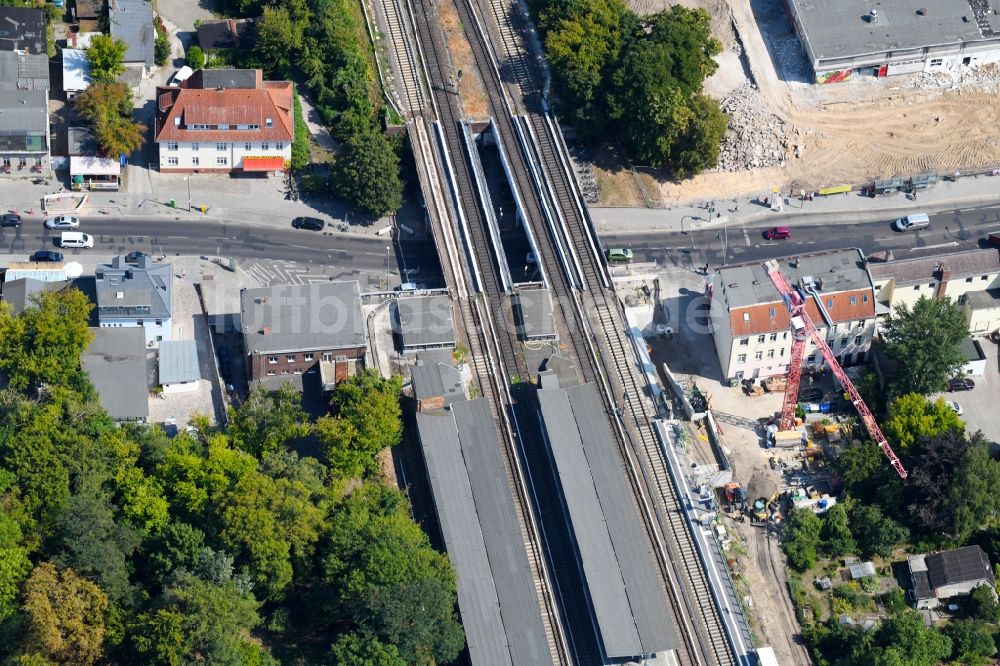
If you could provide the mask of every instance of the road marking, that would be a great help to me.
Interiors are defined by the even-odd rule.
[[[911,252],[919,250],[932,249],[947,247],[951,247],[959,245],[958,241],[953,241],[949,242],[941,243],[933,245],[927,245],[919,247],[912,247],[907,250]]]
[[[891,237],[884,237],[876,238],[873,240],[878,241],[886,241],[893,240],[894,237],[890,236]]]
[[[745,238],[746,244],[749,248],[751,245],[750,237],[746,228],[743,228],[743,234]]]

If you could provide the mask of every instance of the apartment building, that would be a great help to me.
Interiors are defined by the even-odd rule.
[[[964,304],[969,294],[1000,288],[1000,249],[991,248],[945,253],[938,251],[908,253],[905,257],[896,258],[889,254],[884,261],[870,256],[867,264],[874,286],[880,315],[886,314],[902,303],[910,307],[921,297],[934,298],[948,298],[959,306]]]
[[[291,147],[294,135],[292,82],[262,81],[262,70],[199,70],[177,87],[158,87],[157,92],[155,139],[159,149],[159,165],[161,172],[252,172],[261,173],[282,171],[291,158]]]
[[[760,262],[728,266],[717,269],[710,287],[712,302],[713,337],[723,374],[729,380],[763,378],[787,373],[793,340],[788,309]],[[797,288],[806,296],[808,313],[844,366],[866,361],[875,329],[875,294],[862,253],[855,248],[801,255],[778,260],[781,270],[792,286]],[[822,356],[811,342],[807,342],[804,361],[807,368],[820,369],[824,364]]]
[[[101,328],[139,327],[144,329],[146,347],[157,347],[160,342],[171,339],[172,321],[172,292],[173,272],[171,264],[153,262],[151,257],[144,255],[130,264],[125,257],[120,255],[113,258],[111,263],[98,265],[95,270],[95,286],[98,323]]]

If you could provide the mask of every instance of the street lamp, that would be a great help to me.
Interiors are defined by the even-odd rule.
[[[391,246],[386,246],[387,257],[386,270],[386,291],[390,290],[389,289],[390,281],[390,254]]]

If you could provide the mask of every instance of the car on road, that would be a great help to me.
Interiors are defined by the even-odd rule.
[[[949,380],[948,387],[948,392],[965,391],[971,390],[975,388],[975,382],[971,378],[961,377],[957,377]]]
[[[63,215],[46,219],[44,225],[48,229],[75,229],[79,227],[80,223],[78,217],[67,215]]]
[[[0,218],[0,227],[4,227],[19,228],[21,225],[21,219],[20,215],[13,213],[5,213]]]
[[[790,238],[790,229],[787,227],[774,227],[768,229],[763,232],[763,237],[767,240],[782,240]]]
[[[298,217],[292,220],[292,227],[298,229],[302,229],[316,231],[322,231],[325,227],[325,222],[320,219],[312,217]]]
[[[628,262],[633,260],[633,253],[631,249],[625,248],[612,248],[607,251],[607,259],[612,262]]]
[[[964,412],[962,406],[958,403],[954,401],[945,401],[945,404],[949,407],[959,416],[963,416]]]
[[[93,236],[81,232],[69,231],[63,231],[60,237],[60,247],[67,248],[92,248],[94,244]]]
[[[893,228],[899,231],[906,231],[923,229],[929,227],[929,217],[924,213],[908,215],[898,219],[893,224]]]
[[[37,262],[60,262],[64,260],[64,256],[61,252],[49,250],[38,250],[31,256],[31,260]]]

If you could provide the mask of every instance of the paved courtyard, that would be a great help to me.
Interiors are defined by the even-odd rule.
[[[1000,442],[1000,379],[1000,358],[998,358],[998,346],[983,338],[979,338],[983,351],[987,357],[985,374],[981,377],[977,376],[971,377],[976,385],[973,390],[960,392],[935,394],[931,399],[939,397],[958,402],[963,408],[963,419],[970,434],[980,429],[989,442]]]

